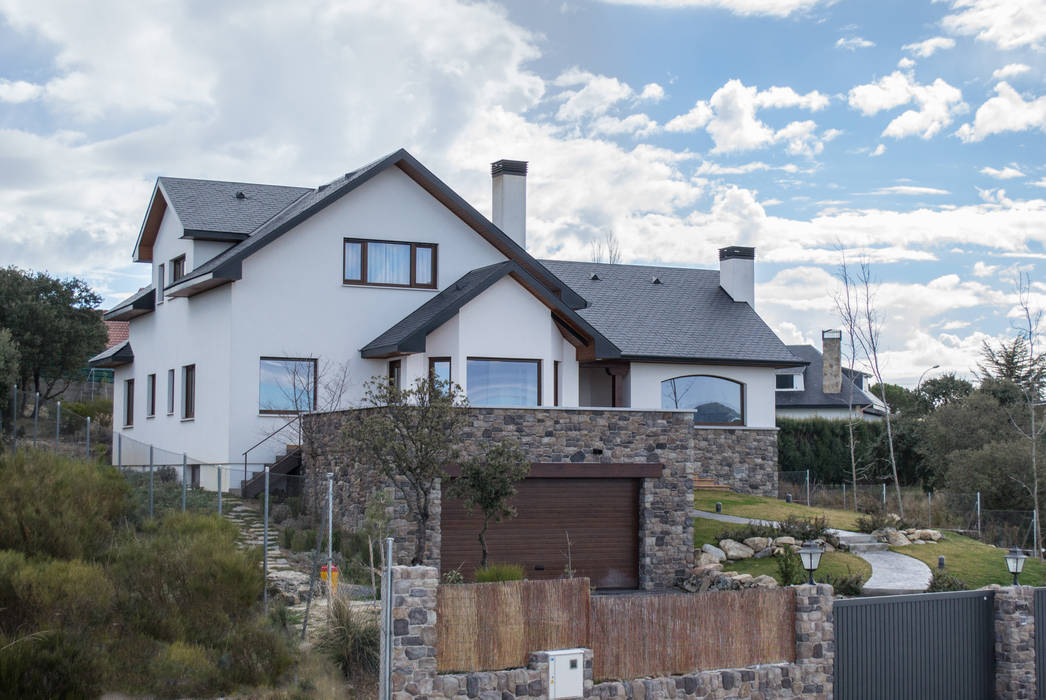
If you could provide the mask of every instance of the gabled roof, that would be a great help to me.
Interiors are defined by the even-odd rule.
[[[103,321],[126,321],[154,310],[155,306],[155,288],[153,284],[143,288],[127,299],[121,302],[114,308],[103,314]]]
[[[426,336],[451,319],[463,306],[504,277],[511,276],[550,309],[561,328],[565,328],[575,344],[588,348],[592,359],[617,358],[621,352],[598,331],[520,265],[510,260],[471,271],[408,315],[372,341],[360,351],[363,358],[378,358],[407,353],[424,352],[426,348]]]
[[[133,363],[134,357],[129,341],[125,341],[108,349],[91,358],[88,362],[88,366],[95,368],[110,368]]]
[[[387,169],[395,165],[509,259],[517,263],[573,309],[583,308],[586,301],[559,280],[512,239],[477,211],[405,150],[401,149],[314,190],[309,190],[251,232],[248,237],[192,271],[176,283],[167,287],[165,292],[172,296],[190,296],[215,286],[239,279],[242,273],[242,261],[296,226]]]
[[[675,361],[784,367],[802,365],[803,361],[795,357],[752,308],[747,303],[734,301],[719,285],[719,271],[682,268],[544,260],[545,266],[585,298],[590,305],[578,312],[620,349],[623,359]]]
[[[793,354],[809,363],[804,372],[804,391],[776,391],[776,406],[780,408],[846,408],[849,402],[850,391],[853,390],[853,402],[856,407],[874,406],[876,402],[869,395],[854,384],[845,367],[842,376],[842,390],[838,393],[824,393],[823,388],[823,355],[812,345],[789,345],[788,348]]]
[[[110,320],[105,322],[107,330],[108,336],[106,348],[110,348],[123,342],[129,339],[129,325],[127,321],[114,321]]]

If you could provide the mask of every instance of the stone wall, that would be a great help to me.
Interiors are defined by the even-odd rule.
[[[994,605],[995,631],[995,680],[996,698],[1003,700],[1031,700],[1038,697],[1035,660],[1035,646],[1034,587],[1003,587],[991,586],[995,590]]]
[[[663,463],[662,477],[644,480],[640,497],[640,585],[645,588],[669,587],[693,562],[692,486],[694,477],[712,478],[738,492],[777,495],[777,431],[694,427],[690,412],[622,410],[470,408],[471,424],[459,434],[465,458],[483,453],[492,443],[507,440],[518,442],[532,463]],[[353,411],[306,415],[305,419],[303,461],[306,478],[305,501],[321,513],[322,479],[328,470],[335,472],[335,509],[340,525],[354,530],[362,525],[365,507],[375,492],[384,489],[393,501],[388,511],[397,545],[397,562],[409,563],[417,537],[416,526],[404,503],[373,469],[353,462],[340,446],[341,427]],[[439,527],[440,493],[433,493],[432,519],[426,539],[426,563],[439,565],[440,533]]]

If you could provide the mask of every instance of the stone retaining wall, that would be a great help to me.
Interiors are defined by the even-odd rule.
[[[1035,644],[1034,587],[1005,587],[991,586],[995,591],[994,602],[995,634],[995,680],[996,698],[1010,700],[1032,700],[1038,697],[1035,658]]]
[[[470,424],[459,436],[465,458],[483,453],[494,442],[510,439],[520,444],[531,463],[660,463],[665,466],[661,478],[644,480],[640,495],[639,570],[640,585],[645,588],[670,587],[693,562],[693,478],[712,478],[736,491],[761,495],[777,495],[777,434],[775,429],[695,428],[690,412],[625,410],[469,408]],[[393,501],[388,513],[397,547],[397,562],[409,563],[417,537],[416,526],[403,501],[395,497],[395,491],[369,467],[354,463],[341,446],[341,429],[352,411],[305,415],[303,466],[306,476],[305,501],[319,513],[326,471],[335,472],[335,511],[342,527],[357,529],[363,524],[365,506],[375,492],[384,489]],[[440,546],[440,492],[433,492],[432,518],[426,538],[426,563],[438,566]]]

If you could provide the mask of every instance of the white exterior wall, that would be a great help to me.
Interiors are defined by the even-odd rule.
[[[646,363],[632,362],[626,379],[630,399],[629,406],[636,408],[661,408],[661,382],[671,378],[689,375],[710,375],[738,381],[744,385],[745,417],[745,426],[757,428],[775,428],[775,370],[771,368],[736,366],[699,365],[667,363]]]

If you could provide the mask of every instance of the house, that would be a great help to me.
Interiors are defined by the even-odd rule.
[[[841,366],[841,331],[828,329],[822,333],[823,354],[811,345],[789,345],[788,349],[807,365],[778,370],[776,380],[776,413],[778,418],[822,418],[838,420],[849,420],[852,412],[852,416],[871,421],[881,420],[885,412],[882,402],[867,390],[866,380],[870,375],[861,371]]]
[[[338,516],[350,527],[358,523],[369,489],[378,487],[334,457],[335,410],[358,405],[366,381],[378,375],[402,386],[430,373],[461,385],[470,400],[479,432],[461,438],[477,447],[509,426],[535,464],[520,494],[535,530],[519,518],[505,537],[531,540],[549,522],[558,540],[564,525],[596,535],[612,513],[621,516],[600,542],[575,544],[574,558],[593,561],[607,585],[662,585],[692,557],[691,486],[700,475],[744,491],[771,492],[776,488],[775,382],[778,369],[803,366],[755,312],[754,248],[723,247],[718,270],[537,260],[526,251],[526,162],[503,160],[492,164],[493,218],[483,216],[407,152],[400,150],[315,189],[160,177],[154,187],[132,258],[151,267],[153,282],[106,314],[107,320],[129,320],[129,340],[91,360],[115,369],[117,433],[207,463],[243,464],[248,447],[251,473],[275,459],[295,437],[273,432],[299,414],[309,413],[304,468],[315,476],[332,467],[346,483]],[[433,535],[433,560],[462,543],[469,518],[448,506],[448,516]],[[628,550],[627,561],[607,563],[605,551]],[[406,550],[413,529],[403,521],[401,539]],[[579,503],[599,504],[584,513]]]

